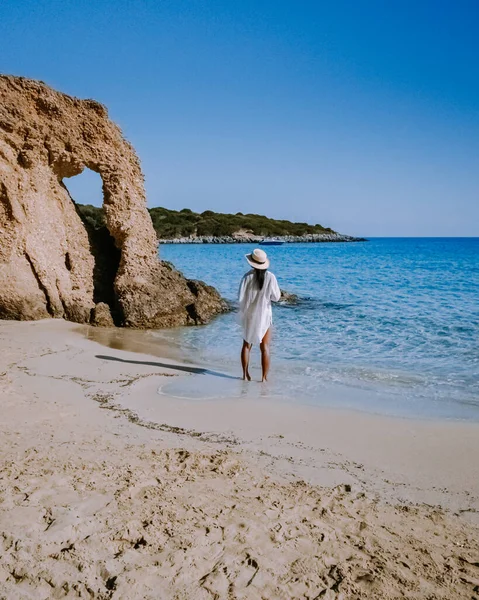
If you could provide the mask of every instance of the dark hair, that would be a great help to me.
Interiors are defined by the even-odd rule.
[[[258,269],[254,268],[254,274],[255,282],[259,289],[261,291],[264,285],[266,269]]]

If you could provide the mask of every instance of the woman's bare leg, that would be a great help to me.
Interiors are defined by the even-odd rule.
[[[251,377],[249,373],[249,364],[250,352],[252,345],[243,340],[243,345],[241,353],[241,360],[243,371],[243,379],[251,382]]]
[[[269,328],[264,336],[262,341],[260,345],[261,353],[262,375],[262,382],[268,381],[267,379],[270,367],[270,348],[271,332],[271,328]]]

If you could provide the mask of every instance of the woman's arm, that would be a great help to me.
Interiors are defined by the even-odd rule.
[[[277,280],[274,274],[271,273],[271,295],[270,297],[272,301],[277,302],[280,300],[281,296],[281,291],[278,284]]]
[[[247,274],[245,274],[242,279],[240,285],[238,293],[238,300],[241,308],[242,304],[243,305],[245,297],[246,290],[247,284],[246,286]]]

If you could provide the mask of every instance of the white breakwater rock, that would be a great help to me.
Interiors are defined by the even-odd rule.
[[[196,236],[167,239],[160,239],[159,244],[223,244],[246,243],[259,243],[264,237],[254,235],[248,236],[240,236],[242,237],[228,236]],[[283,236],[275,237],[275,239],[280,240],[286,243],[314,243],[337,242],[352,242],[367,241],[365,238],[355,237],[337,233],[326,233],[324,234],[309,234],[301,236]]]

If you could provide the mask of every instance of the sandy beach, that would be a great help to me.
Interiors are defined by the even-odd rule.
[[[242,386],[233,374],[204,371],[201,365],[184,365],[175,360],[174,349],[158,346],[156,353],[140,352],[146,333],[90,330],[57,319],[25,323],[0,321],[0,457],[0,598],[229,599],[357,599],[362,598],[479,599],[479,431],[477,423],[395,419],[341,410],[328,410],[271,400],[255,382],[242,395],[208,398],[210,385]],[[181,397],[181,389],[199,389],[198,398]]]

